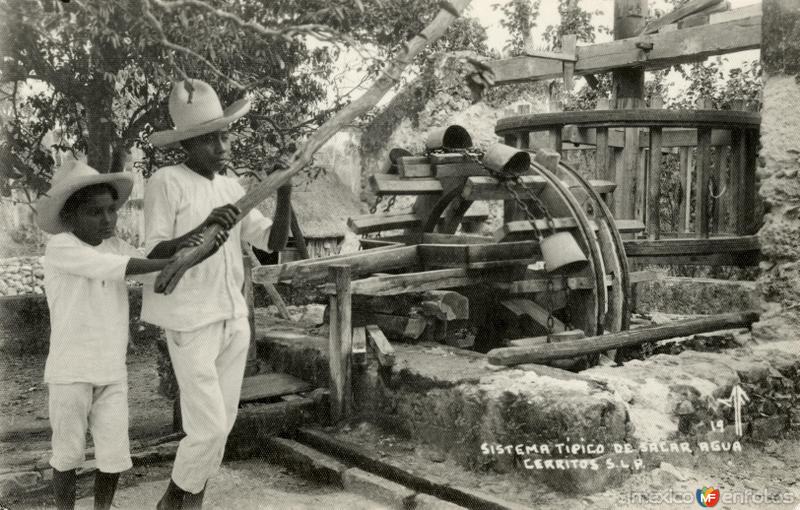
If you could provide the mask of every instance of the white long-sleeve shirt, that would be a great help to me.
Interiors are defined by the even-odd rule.
[[[83,382],[102,385],[125,381],[127,375],[125,363],[129,333],[129,304],[125,273],[130,257],[144,257],[134,247],[116,237],[108,238],[96,247],[79,240],[73,233],[60,233],[52,237],[47,244],[43,263],[45,291],[50,312],[51,330],[49,350],[44,376],[47,383],[68,383]]]
[[[244,273],[241,246],[242,239],[268,252],[269,233],[272,221],[254,209],[231,230],[228,241],[213,255],[187,271],[170,295],[156,294],[151,285],[145,286],[143,293],[142,320],[174,331],[191,331],[217,321],[248,316],[248,308],[242,292]],[[208,180],[182,164],[159,169],[148,181],[144,198],[145,236],[145,250],[148,254],[158,243],[184,235],[204,221],[214,208],[235,202],[246,193],[236,179],[220,175]]]

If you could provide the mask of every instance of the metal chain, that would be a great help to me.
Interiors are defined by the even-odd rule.
[[[377,209],[382,200],[382,195],[377,195],[377,198],[373,205],[369,208],[370,214],[375,214],[377,211]]]
[[[573,329],[571,321],[572,318],[571,313],[571,308],[569,303],[570,297],[570,290],[568,278],[565,274],[563,277],[563,284],[565,293],[565,297],[566,305],[564,309],[565,317],[565,325],[566,329]]]
[[[387,204],[383,211],[384,213],[388,213],[390,210],[395,204],[397,196],[396,195],[392,195],[387,202]]]

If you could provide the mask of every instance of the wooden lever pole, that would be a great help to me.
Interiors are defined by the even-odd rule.
[[[470,0],[446,0],[441,3],[441,8],[435,18],[422,32],[406,43],[398,56],[389,63],[369,89],[361,96],[346,106],[319,128],[293,157],[288,168],[276,171],[268,176],[235,204],[241,212],[238,218],[239,221],[251,210],[309,164],[314,153],[340,129],[374,107],[400,78],[404,70],[427,44],[441,37],[454,20],[463,12]],[[155,281],[155,292],[169,294],[175,287],[187,269],[197,263],[212,250],[215,236],[221,229],[215,223],[204,230],[204,241],[201,245],[181,251],[175,260],[162,270]]]

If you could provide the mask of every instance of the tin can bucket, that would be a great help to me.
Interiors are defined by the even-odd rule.
[[[482,162],[485,167],[496,172],[504,172],[512,174],[519,174],[529,171],[531,162],[530,153],[504,144],[498,143],[489,147],[484,156]]]
[[[545,270],[549,272],[554,272],[559,270],[568,271],[575,271],[583,268],[589,261],[570,232],[557,232],[540,240],[540,248],[545,264]]]
[[[467,149],[472,147],[473,143],[471,137],[466,129],[458,125],[452,125],[444,128],[438,128],[430,132],[426,140],[426,148],[430,150],[445,149]]]

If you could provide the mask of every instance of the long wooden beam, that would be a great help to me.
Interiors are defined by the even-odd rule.
[[[374,276],[352,282],[352,293],[356,295],[387,296],[413,292],[419,292],[468,286],[483,283],[495,282],[499,279],[513,279],[512,272],[502,273],[479,271],[471,271],[464,268],[453,268],[402,274]]]
[[[669,128],[663,130],[662,141],[662,147],[666,148],[679,147],[693,147],[697,145],[697,130],[688,128]],[[574,144],[580,146],[596,146],[596,128],[582,128],[572,125],[562,127],[562,142]],[[712,129],[711,146],[731,146],[731,130]],[[608,140],[607,144],[609,147],[620,148],[624,147],[624,128],[610,128],[608,132]],[[530,144],[535,147],[546,147],[548,142],[549,130],[530,133]],[[644,130],[640,130],[640,148],[649,148],[649,133]],[[562,148],[569,149],[568,145]]]
[[[332,264],[346,264],[351,266],[352,275],[375,273],[394,269],[409,268],[417,266],[419,262],[416,246],[402,246],[398,247],[379,248],[337,257],[307,260],[272,266],[262,266],[253,269],[253,281],[260,284],[299,280],[303,282],[314,282],[323,280],[327,277],[328,267]]]
[[[684,239],[638,240],[625,240],[625,250],[628,257],[675,255],[696,255],[720,253],[739,253],[757,251],[761,248],[757,236],[743,236],[739,237],[724,237]]]
[[[574,72],[578,75],[600,73],[627,67],[642,67],[646,69],[659,69],[679,63],[701,61],[710,56],[760,48],[761,44],[761,15],[747,18],[618,40],[610,42],[577,47],[578,58]],[[496,84],[541,80],[560,77],[564,68],[561,61],[538,57],[522,56],[485,62],[494,72]],[[652,50],[642,50],[652,45]]]
[[[758,312],[746,312],[715,315],[701,318],[685,320],[653,327],[625,331],[577,340],[524,347],[509,347],[494,349],[487,354],[488,362],[495,365],[516,365],[526,363],[543,363],[554,360],[571,358],[651,342],[700,333],[725,329],[748,327],[759,318]]]

